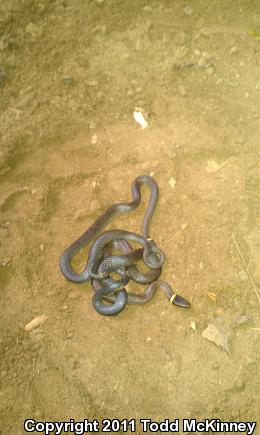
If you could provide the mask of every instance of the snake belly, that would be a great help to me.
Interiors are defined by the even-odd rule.
[[[158,185],[152,177],[143,175],[136,178],[132,185],[132,202],[118,203],[111,206],[74,242],[64,251],[60,258],[60,269],[67,280],[76,283],[91,281],[92,288],[95,292],[92,301],[93,306],[99,314],[110,316],[117,314],[124,309],[127,304],[143,304],[151,300],[158,287],[162,289],[172,304],[186,308],[190,307],[190,303],[183,297],[174,293],[169,284],[158,279],[160,275],[165,258],[163,253],[150,236],[150,224],[158,201],[159,193]],[[141,234],[123,230],[112,230],[100,233],[110,221],[116,217],[134,210],[138,207],[141,201],[141,186],[147,186],[150,191],[149,202],[143,220],[141,228]],[[86,265],[81,272],[76,272],[72,265],[73,258],[85,247],[91,244]],[[148,285],[142,295],[127,292],[125,287],[131,280],[143,285]],[[143,261],[148,271],[143,273],[137,267],[138,261]],[[131,242],[139,244],[141,248],[133,249]],[[112,278],[112,274],[119,275],[119,279]],[[116,255],[112,252],[116,249],[121,253]]]

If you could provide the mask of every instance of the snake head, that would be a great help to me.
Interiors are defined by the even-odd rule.
[[[164,263],[165,259],[165,255],[162,250],[158,248],[154,241],[151,239],[147,239],[147,244],[148,244],[146,248],[144,248],[143,257],[143,259],[146,265],[152,269],[158,269],[162,267]]]
[[[177,294],[173,294],[170,299],[171,304],[175,305],[179,307],[186,308],[190,308],[191,306],[190,302],[188,300],[181,296]]]

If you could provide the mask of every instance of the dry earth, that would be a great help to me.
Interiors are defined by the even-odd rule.
[[[260,386],[259,365],[259,346],[260,336],[259,303],[254,287],[259,291],[260,279],[260,183],[259,160],[260,126],[260,13],[258,1],[224,1],[62,0],[0,0],[0,236],[1,335],[0,400],[0,435],[23,435],[23,419],[50,420],[121,418],[149,418],[157,420],[180,418],[219,418],[224,420],[247,421],[259,419]],[[193,303],[190,311],[172,307],[160,292],[145,306],[128,306],[118,317],[106,318],[98,315],[91,306],[92,291],[89,284],[74,285],[66,281],[59,271],[59,258],[62,251],[86,229],[108,206],[120,200],[130,200],[130,187],[134,178],[142,173],[153,174],[160,187],[160,200],[152,225],[152,234],[168,257],[163,272],[163,278]],[[136,211],[112,223],[109,227],[139,230],[146,203]],[[228,352],[201,336],[208,325],[213,325]],[[143,131],[132,117],[135,106],[141,108],[150,126]],[[44,324],[30,332],[23,330],[28,321],[42,314],[49,316]]]

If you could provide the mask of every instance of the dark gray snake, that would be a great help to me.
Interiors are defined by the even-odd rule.
[[[60,260],[60,267],[63,274],[69,281],[76,283],[82,283],[90,280],[95,293],[92,302],[98,313],[109,316],[117,314],[128,304],[143,304],[151,300],[155,292],[159,287],[163,290],[171,303],[181,307],[189,308],[190,304],[185,298],[173,292],[169,284],[158,279],[160,275],[165,258],[164,254],[157,246],[149,234],[151,220],[158,201],[159,191],[158,186],[154,179],[149,176],[144,175],[136,178],[132,185],[132,201],[128,203],[118,203],[111,206],[73,243],[62,253]],[[147,185],[151,192],[141,229],[141,235],[123,230],[113,230],[100,233],[112,218],[133,210],[138,207],[141,201],[141,185]],[[71,263],[75,255],[93,240],[85,268],[79,273],[74,270]],[[127,292],[125,287],[131,280],[144,285],[148,285],[143,294],[136,294]],[[142,260],[148,269],[145,273],[139,271],[136,263]],[[134,250],[130,242],[137,243],[143,247]],[[118,274],[117,279],[113,276]]]

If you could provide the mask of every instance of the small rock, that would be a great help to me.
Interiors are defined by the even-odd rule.
[[[148,127],[148,124],[141,111],[137,110],[136,109],[133,113],[134,118],[137,123],[143,128],[141,129],[146,129],[144,128]]]
[[[190,327],[192,330],[196,332],[197,331],[197,327],[195,322],[193,322],[195,321],[191,322]]]
[[[29,322],[29,323],[25,325],[24,329],[28,332],[32,331],[32,330],[37,328],[41,325],[46,321],[48,317],[47,316],[43,314],[43,315],[36,317]]]
[[[95,145],[97,142],[97,135],[95,134],[93,134],[90,139],[90,143],[93,145]]]
[[[174,188],[176,184],[176,180],[172,177],[169,182],[169,183],[172,189],[173,188]]]
[[[151,341],[153,339],[151,337],[147,337],[146,341],[147,343]]]
[[[43,251],[44,251],[45,247],[44,243],[41,243],[40,246],[40,250]]]

